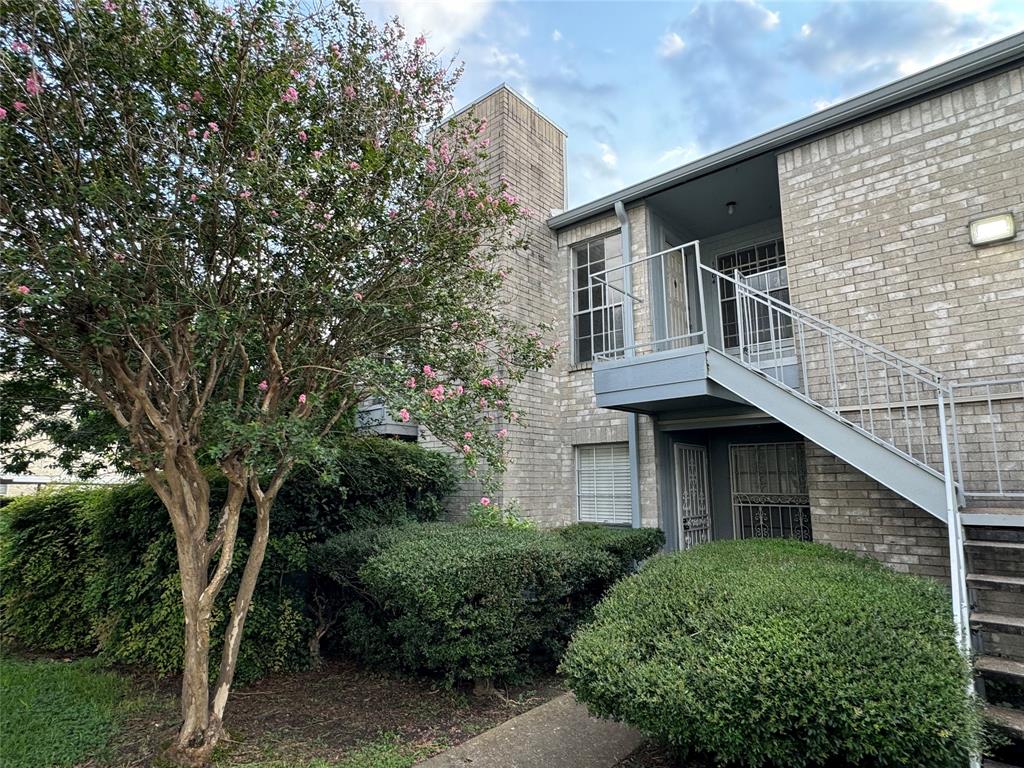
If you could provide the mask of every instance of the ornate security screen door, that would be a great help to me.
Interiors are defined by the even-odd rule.
[[[736,538],[789,538],[810,541],[812,536],[804,450],[803,442],[786,443],[736,444],[730,445],[730,481]]]
[[[695,545],[709,541],[711,531],[709,475],[707,451],[703,446],[676,444],[675,451],[676,484],[677,490],[677,515],[680,549],[687,549]]]

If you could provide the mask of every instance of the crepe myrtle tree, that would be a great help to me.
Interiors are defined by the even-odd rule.
[[[220,737],[243,629],[267,545],[275,497],[296,466],[330,466],[332,435],[349,427],[354,406],[365,397],[381,396],[401,419],[416,418],[475,466],[502,469],[502,421],[513,421],[508,390],[529,371],[549,364],[553,353],[537,334],[502,317],[502,255],[519,247],[525,210],[503,185],[492,188],[481,171],[483,123],[471,117],[445,121],[458,71],[432,55],[422,37],[409,41],[397,21],[378,27],[347,5],[310,9],[264,0],[217,8],[199,0],[7,0],[0,11],[0,246],[3,268],[3,341],[8,350],[8,381],[46,371],[47,391],[74,392],[76,414],[102,409],[116,425],[113,452],[152,486],[166,508],[175,537],[185,618],[182,723],[174,747],[184,759],[203,762]],[[243,568],[238,594],[228,596],[230,615],[211,687],[211,613],[230,571]],[[236,555],[240,510],[247,497],[255,507],[255,531],[243,564]],[[210,509],[210,466],[227,478],[224,506]],[[59,420],[52,407],[22,408],[10,421]]]

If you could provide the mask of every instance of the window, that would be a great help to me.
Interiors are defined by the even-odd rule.
[[[589,362],[599,355],[622,350],[624,346],[623,327],[623,280],[621,236],[616,234],[577,244],[572,247],[573,322],[574,360],[578,363]]]
[[[627,443],[576,446],[578,518],[581,522],[630,525],[632,520],[630,469]]]
[[[804,449],[804,443],[734,444],[730,446],[730,479],[735,529],[737,538],[790,538],[808,541],[812,539],[811,520]]]
[[[788,278],[783,240],[779,239],[750,246],[717,256],[717,270],[731,277],[737,269],[750,286],[784,302],[789,303]],[[721,314],[726,348],[739,347],[739,341],[735,289],[731,283],[722,280],[721,293]],[[744,319],[749,325],[744,335],[746,343],[770,342],[773,329],[768,317],[767,307],[760,302],[753,302],[745,308],[754,316]],[[778,322],[784,327],[774,328],[775,339],[792,337],[791,320],[773,312],[772,322]]]

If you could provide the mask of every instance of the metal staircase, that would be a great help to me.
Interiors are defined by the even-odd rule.
[[[631,301],[648,303],[654,338],[625,348],[613,344],[616,338],[632,341],[632,329],[625,332],[609,317],[608,357],[631,357],[647,346],[652,352],[704,344],[708,379],[783,423],[948,525],[953,613],[961,649],[975,658],[976,686],[990,720],[1016,741],[997,755],[1005,764],[1024,766],[1024,378],[948,383],[932,370],[790,305],[773,286],[788,285],[776,269],[750,276],[725,274],[701,263],[699,242],[692,242],[608,271],[625,270],[625,278],[614,282],[601,273],[591,277],[604,289],[619,290]],[[633,273],[639,266],[646,272],[644,280]],[[694,292],[700,307],[691,307]]]

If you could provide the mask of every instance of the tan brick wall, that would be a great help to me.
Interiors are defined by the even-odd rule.
[[[614,216],[602,218],[556,236],[544,223],[551,210],[564,208],[565,138],[561,131],[510,90],[502,88],[472,106],[472,113],[489,121],[485,135],[491,142],[485,167],[492,184],[504,178],[511,189],[533,213],[528,228],[529,247],[502,265],[510,274],[506,282],[508,317],[529,324],[544,323],[552,327],[548,342],[562,342],[554,364],[547,370],[533,374],[515,389],[513,400],[522,416],[518,423],[500,425],[509,428],[508,448],[509,460],[499,501],[518,503],[522,514],[543,526],[563,525],[574,521],[576,513],[575,445],[627,441],[625,415],[595,408],[590,366],[574,366],[571,361],[570,325],[571,313],[569,244],[597,235],[617,232],[620,226]],[[641,460],[647,466],[640,478],[643,519],[657,521],[656,485],[653,461],[653,429],[649,423],[641,426]],[[480,496],[480,484],[468,480],[448,503],[453,517],[459,517]],[[642,206],[630,210],[635,255],[646,254],[645,212]]]
[[[923,364],[952,379],[1019,375],[1024,365],[1024,239],[976,249],[968,241],[967,222],[982,215],[1013,211],[1019,231],[1024,221],[1024,68],[1017,68],[781,153],[777,159],[792,303],[801,308]],[[864,551],[900,569],[933,575],[945,570],[945,529],[939,522],[811,445],[807,455],[815,538],[844,547]],[[966,455],[983,457],[985,425],[975,409],[966,419],[980,427],[964,435]]]

